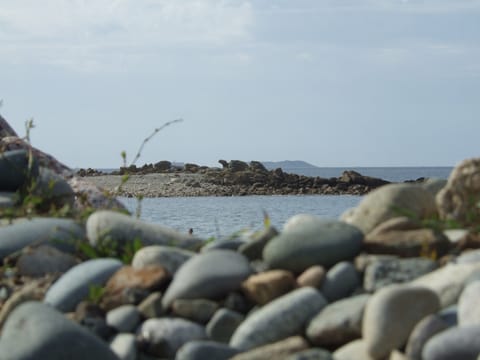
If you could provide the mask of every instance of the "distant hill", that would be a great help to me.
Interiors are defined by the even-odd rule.
[[[263,165],[269,170],[273,170],[277,168],[281,168],[284,172],[291,173],[302,174],[311,172],[313,170],[318,170],[320,169],[316,166],[304,161],[297,160],[293,161],[288,160],[284,161],[273,162],[269,161],[262,161]]]

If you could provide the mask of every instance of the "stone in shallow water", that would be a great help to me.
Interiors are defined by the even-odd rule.
[[[269,241],[264,250],[263,255],[264,259],[271,268],[284,269],[299,273],[314,265],[321,265],[326,267],[330,267],[340,261],[353,259],[359,252],[362,246],[363,234],[355,227],[339,221],[310,218],[311,219],[302,221],[300,225],[290,227],[278,236]]]
[[[96,246],[100,243],[106,240],[110,240],[120,244],[124,244],[135,241],[135,239],[139,239],[143,245],[165,245],[174,246],[182,248],[197,249],[204,244],[203,240],[197,238],[188,234],[180,233],[172,229],[156,224],[147,223],[127,215],[112,211],[104,210],[100,210],[89,216],[86,224],[87,236],[91,245]]]
[[[33,218],[17,221],[11,225],[0,227],[0,260],[9,255],[30,245],[35,244],[35,245],[47,243],[61,250],[68,251],[72,251],[75,249],[74,242],[85,239],[85,232],[84,227],[80,225],[73,220],[69,219],[51,218]]]
[[[327,303],[323,296],[316,289],[305,287],[293,291],[274,300],[256,311],[252,314],[237,328],[230,341],[230,345],[238,349],[246,350],[266,344],[281,340],[291,336],[297,335],[302,333],[307,322],[311,318],[323,308]]]
[[[91,285],[103,286],[106,282],[123,264],[117,259],[105,258],[101,259],[95,259],[84,262],[72,268],[58,279],[50,288],[47,292],[45,296],[44,302],[56,308],[61,311],[66,312],[73,311],[78,303],[88,297]]]
[[[188,260],[176,273],[162,300],[163,308],[168,308],[175,299],[192,299],[201,298],[212,299],[226,295],[230,292],[240,288],[241,282],[250,275],[251,269],[247,259],[243,256],[232,251],[226,250],[212,250],[195,256]]]
[[[391,285],[378,291],[372,296],[368,302],[364,313],[362,334],[368,353],[375,358],[382,358],[388,355],[391,351],[404,345],[413,329],[418,322],[426,316],[436,312],[440,309],[440,302],[437,295],[431,290],[419,286],[397,285]]]
[[[89,360],[118,360],[118,358],[103,341],[85,329],[64,317],[61,313],[44,304],[36,302],[28,302],[18,306],[9,317],[3,328],[0,340],[0,359],[5,360],[35,360],[39,359],[58,360],[82,360],[88,357]],[[85,355],[88,350],[88,356]]]

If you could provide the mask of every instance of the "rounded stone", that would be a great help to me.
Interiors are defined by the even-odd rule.
[[[302,273],[297,277],[296,281],[298,287],[304,287],[308,286],[313,287],[319,289],[324,281],[326,273],[325,269],[321,266],[316,265],[308,268]]]
[[[195,253],[190,251],[169,246],[151,245],[142,248],[135,253],[132,262],[132,267],[137,268],[137,269],[155,265],[162,266],[172,275],[182,266],[184,262],[191,258]]]
[[[37,160],[34,158],[31,166],[29,169],[30,156],[27,150],[22,149],[20,150],[15,150],[3,152],[0,153],[0,191],[16,191],[21,187],[25,185],[29,178],[33,179],[38,176],[39,169]]]
[[[449,264],[416,279],[409,284],[428,288],[434,291],[439,297],[441,304],[441,308],[445,308],[456,303],[469,277],[474,273],[480,270],[480,263],[468,263],[464,264]]]
[[[107,312],[106,317],[106,321],[109,326],[113,328],[117,331],[126,333],[134,331],[140,321],[140,314],[136,307],[132,305],[123,305]]]
[[[59,207],[66,205],[73,206],[75,199],[75,194],[72,188],[64,178],[48,168],[41,167],[35,185],[33,192],[34,195],[40,196],[45,200]]]
[[[436,214],[436,208],[434,196],[427,190],[419,185],[402,183],[400,184],[389,184],[376,189],[371,192],[364,197],[356,208],[344,219],[349,223],[356,226],[366,235],[375,228],[379,224],[391,218],[400,216],[406,213],[413,214],[420,219]]]
[[[355,340],[350,342],[339,348],[333,353],[333,358],[336,360],[376,360],[370,356],[367,351],[366,343],[362,340]]]
[[[43,245],[33,248],[29,248],[25,251],[22,254],[18,259],[16,266],[19,274],[32,277],[39,277],[54,273],[63,273],[65,272],[77,264],[77,260],[72,255],[62,252],[51,246],[47,245]]]
[[[469,325],[471,326],[459,327],[454,327],[439,333],[431,338],[425,345],[422,352],[422,360],[455,360],[459,359],[466,360],[470,359],[475,360],[480,352],[480,344],[479,340],[480,336],[480,325]]]
[[[411,281],[436,269],[438,266],[436,262],[430,259],[424,258],[410,258],[406,259],[392,258],[380,258],[376,259],[373,259],[366,267],[364,275],[364,289],[367,291],[373,292],[388,285],[404,283]]]
[[[137,360],[137,353],[136,340],[135,335],[127,333],[121,333],[114,336],[114,337],[110,342],[110,349],[117,355],[120,360]]]
[[[321,310],[327,303],[323,296],[316,289],[305,287],[293,291],[274,300],[256,311],[246,318],[244,322],[237,328],[230,341],[230,345],[238,349],[246,350],[266,344],[284,339],[302,333],[308,320]]]
[[[409,359],[416,360],[422,360],[421,356],[423,348],[425,344],[430,338],[439,333],[445,330],[451,326],[448,323],[442,319],[442,317],[436,314],[433,314],[426,317],[419,322],[417,324],[413,330],[410,335],[406,346],[405,353]]]
[[[207,323],[211,318],[218,308],[219,306],[216,302],[206,299],[178,299],[173,301],[172,306],[172,313],[177,316],[181,317],[200,323]]]
[[[368,302],[364,313],[362,335],[367,348],[367,352],[374,358],[382,358],[388,355],[391,351],[404,345],[414,327],[420,320],[429,315],[436,312],[440,309],[440,302],[436,294],[432,291],[426,288],[406,285],[391,285],[379,290],[372,296]]]
[[[182,346],[178,351],[175,357],[175,360],[203,360],[207,359],[212,360],[226,360],[231,358],[237,354],[238,350],[232,348],[228,345],[212,341],[198,340],[194,341],[191,341]]]
[[[50,287],[45,296],[44,302],[64,312],[68,312],[73,311],[78,303],[88,297],[91,285],[103,286],[107,281],[123,264],[117,259],[106,258],[90,260],[77,265],[64,274]]]
[[[324,295],[329,302],[334,302],[351,294],[360,284],[360,277],[352,262],[343,261],[332,267],[327,273],[321,289],[322,294]]]
[[[366,294],[355,296],[329,304],[318,313],[310,322],[307,327],[306,334],[311,343],[321,346],[332,348],[337,348],[353,340],[360,338],[362,334],[362,322],[364,310],[370,295]]]
[[[235,331],[238,326],[242,323],[245,318],[242,314],[228,309],[222,308],[215,312],[215,313],[206,326],[206,330],[209,337],[210,338],[215,341],[224,343],[228,343],[232,335]]]
[[[239,289],[241,284],[251,273],[251,269],[247,259],[243,256],[237,253],[227,250],[212,250],[192,257],[176,272],[174,277],[163,298],[162,303],[164,308],[168,308],[175,299],[195,299],[199,298],[214,299],[225,295],[232,291]]]
[[[17,193],[13,192],[0,192],[0,209],[4,209],[9,208],[14,206],[18,199]]]
[[[207,337],[203,326],[190,321],[178,318],[156,318],[147,320],[139,327],[139,332],[141,339],[145,344],[148,353],[158,357],[174,358],[177,351],[185,344],[190,341],[197,340],[203,340]]]
[[[334,360],[333,355],[332,353],[324,349],[316,348],[312,348],[302,351],[300,351],[285,358],[285,360]]]
[[[85,240],[85,232],[84,227],[80,225],[72,219],[50,218],[32,218],[30,219],[23,219],[7,226],[0,227],[0,260],[11,254],[28,246],[33,244],[37,245],[47,243],[63,251],[72,252],[75,248],[75,242]]]
[[[480,325],[480,308],[478,302],[480,295],[480,281],[474,281],[466,286],[460,296],[458,303],[458,322],[459,326]]]
[[[65,316],[49,306],[38,302],[27,302],[20,305],[11,313],[2,330],[2,335],[0,339],[0,358],[4,360],[35,360],[39,359],[60,360],[82,360],[86,358],[86,351],[88,351],[88,360],[118,360],[118,358],[102,340],[89,331],[69,320]]]
[[[247,298],[258,304],[263,305],[280,296],[292,290],[296,285],[294,277],[292,273],[284,270],[272,270],[250,276],[249,278],[242,283],[242,290]]]
[[[110,240],[120,244],[125,244],[138,239],[142,242],[142,245],[166,245],[180,247],[180,248],[197,249],[203,245],[203,240],[197,238],[188,234],[184,234],[163,226],[156,224],[147,223],[128,215],[122,214],[118,212],[105,210],[99,210],[90,215],[87,221],[86,226],[87,236],[91,245],[96,246],[103,241]]]
[[[315,265],[319,265],[329,267],[341,261],[353,259],[359,252],[361,248],[363,239],[363,234],[355,227],[339,221],[333,220],[325,220],[312,218],[301,222],[301,226],[292,226],[276,237],[271,240],[266,246],[263,253],[264,259],[271,268],[283,269],[298,273],[302,272],[309,267]]]
[[[310,346],[309,345],[302,336],[293,336],[276,342],[263,345],[239,354],[235,356],[229,360],[253,360],[276,359],[284,359],[290,355],[306,349]]]

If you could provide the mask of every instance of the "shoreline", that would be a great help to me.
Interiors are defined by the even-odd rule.
[[[178,172],[138,174],[129,175],[129,179],[118,189],[122,181],[122,175],[102,174],[89,175],[82,177],[92,184],[116,196],[157,198],[164,197],[193,197],[216,196],[243,196],[266,195],[364,195],[377,187],[390,182],[382,180],[376,186],[332,179],[322,181],[316,178],[287,174],[297,178],[293,184],[287,181],[276,184],[269,184],[265,182],[244,183],[235,180],[229,181],[228,176],[224,174],[213,177],[209,174],[203,173],[192,173],[184,171],[176,171]]]

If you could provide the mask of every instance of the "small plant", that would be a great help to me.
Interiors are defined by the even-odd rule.
[[[89,287],[89,291],[88,295],[87,300],[88,301],[94,304],[99,305],[104,295],[106,290],[105,287],[95,284],[90,284]]]
[[[125,264],[130,264],[136,252],[144,246],[139,238],[136,238],[132,241],[121,245],[107,236],[96,246],[93,246],[89,243],[84,241],[78,241],[76,244],[76,248],[81,257],[88,259],[104,258],[107,257],[120,259]]]

